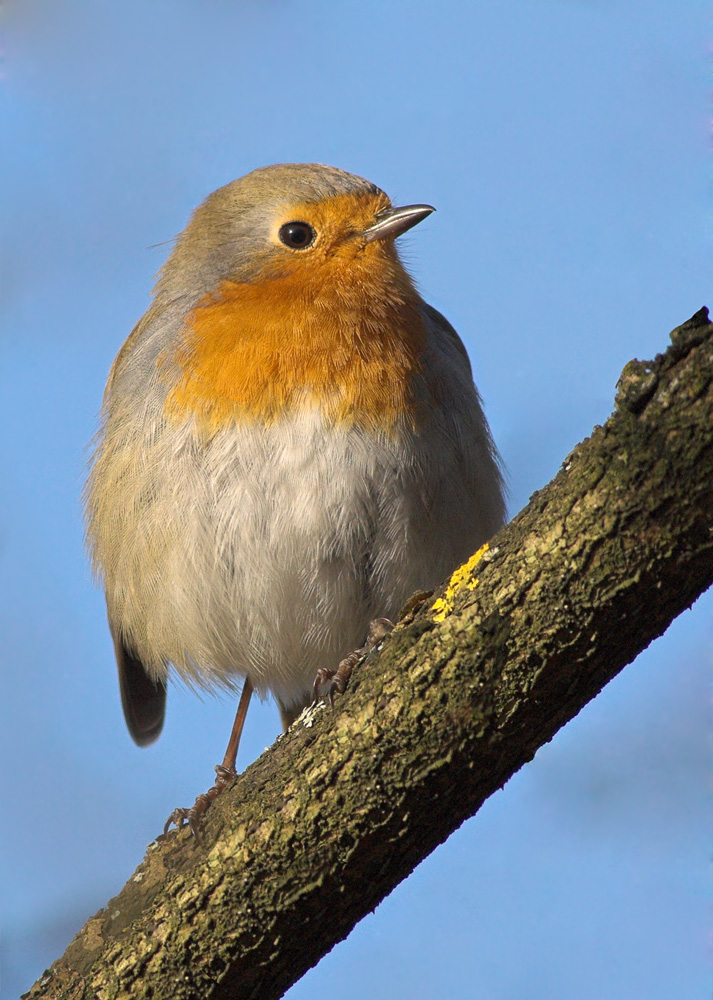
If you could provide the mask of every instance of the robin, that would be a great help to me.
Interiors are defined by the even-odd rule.
[[[315,684],[331,676],[341,656],[358,646],[376,616],[391,618],[414,590],[433,588],[499,528],[505,512],[500,467],[463,344],[447,320],[420,297],[397,252],[394,240],[434,211],[428,204],[394,207],[385,192],[359,176],[318,164],[282,164],[259,169],[216,190],[196,209],[157,278],[153,300],[114,360],[104,395],[102,424],[85,493],[88,542],[95,572],[103,583],[118,667],[122,704],[129,733],[140,747],[154,742],[162,729],[169,671],[198,688],[242,688],[238,714],[217,782],[190,810],[177,810],[168,820],[197,829],[202,811],[235,774],[237,746],[251,693],[273,693],[285,730],[312,699]]]

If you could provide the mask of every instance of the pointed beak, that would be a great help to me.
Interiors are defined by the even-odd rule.
[[[419,204],[400,207],[393,207],[379,213],[374,224],[363,231],[362,236],[368,242],[379,239],[396,238],[423,220],[435,210],[432,206]]]

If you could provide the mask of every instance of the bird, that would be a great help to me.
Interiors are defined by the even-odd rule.
[[[87,542],[95,575],[103,586],[117,663],[122,706],[129,733],[138,746],[149,746],[162,732],[169,675],[197,689],[242,691],[233,731],[215,785],[189,809],[175,810],[166,826],[188,822],[196,834],[205,808],[234,777],[238,742],[252,692],[276,700],[284,730],[292,724],[346,652],[359,648],[373,621],[389,622],[415,590],[430,591],[498,530],[505,517],[503,473],[463,343],[450,323],[422,298],[399,255],[395,240],[435,211],[429,204],[394,206],[383,190],[360,176],[318,163],[263,166],[215,190],[196,208],[157,277],[150,306],[119,351],[110,371],[84,495]]]

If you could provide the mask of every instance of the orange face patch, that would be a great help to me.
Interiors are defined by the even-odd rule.
[[[365,193],[360,195],[348,194],[333,197],[324,201],[315,203],[295,203],[287,206],[276,215],[270,234],[273,244],[280,246],[278,233],[281,226],[291,221],[301,221],[309,223],[317,233],[315,245],[307,251],[296,251],[294,255],[301,258],[300,266],[308,267],[308,256],[314,267],[328,259],[351,260],[363,249],[363,244],[349,238],[363,231],[375,221],[377,215],[392,204],[384,193],[374,194]],[[284,266],[284,261],[276,258],[275,263],[276,267]]]
[[[278,216],[275,229],[294,218],[309,222],[319,234],[314,247],[309,251],[278,253],[260,282],[222,282],[215,295],[206,296],[186,319],[186,336],[177,359],[183,372],[167,396],[166,413],[177,421],[193,416],[208,434],[229,423],[251,419],[270,424],[286,412],[317,406],[333,421],[389,431],[401,420],[414,427],[419,420],[413,383],[419,372],[425,337],[417,293],[390,244],[343,238],[345,213],[337,198],[318,205],[292,206]],[[364,228],[373,221],[375,196],[369,196],[363,219],[350,212],[348,225]]]

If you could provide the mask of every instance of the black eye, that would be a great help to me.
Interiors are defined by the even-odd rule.
[[[299,221],[295,221],[284,224],[279,231],[279,238],[285,245],[293,249],[303,249],[311,245],[315,238],[316,234],[314,230],[309,224]]]

